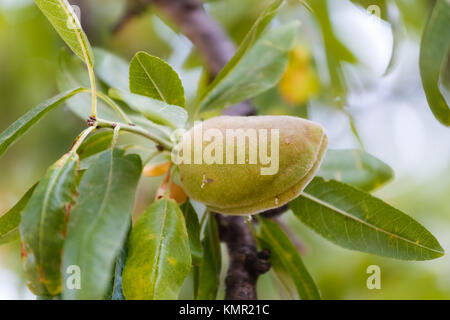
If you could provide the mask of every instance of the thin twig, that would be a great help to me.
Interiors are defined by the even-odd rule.
[[[173,145],[169,142],[158,137],[154,135],[150,132],[138,126],[134,125],[128,125],[124,124],[101,119],[94,120],[90,118],[90,123],[88,119],[88,124],[94,126],[98,128],[109,128],[114,129],[118,126],[120,126],[120,130],[126,131],[140,135],[151,140],[159,145],[164,147],[164,149],[169,150],[173,149]]]

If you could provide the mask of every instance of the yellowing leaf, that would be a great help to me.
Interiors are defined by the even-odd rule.
[[[174,201],[164,198],[149,206],[144,214],[140,216],[132,230],[129,242],[129,255],[123,273],[123,291],[126,298],[130,300],[166,300],[177,299],[181,287],[191,268],[191,254],[189,248],[189,241],[183,214]]]
[[[72,152],[65,155],[52,166],[48,170],[44,178],[40,181],[23,212],[20,224],[20,231],[24,255],[22,260],[25,272],[29,281],[29,288],[35,295],[54,296],[60,293],[62,288],[61,263],[61,254],[66,233],[67,220],[70,213],[70,209],[75,200],[76,186],[76,175],[79,162],[78,154]]]
[[[283,98],[292,104],[296,105],[305,103],[319,92],[320,85],[318,76],[313,66],[309,52],[304,48],[298,46],[290,52],[290,58],[288,66],[280,82],[279,87],[280,92]]]

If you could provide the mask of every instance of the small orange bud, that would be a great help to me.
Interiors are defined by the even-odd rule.
[[[174,200],[179,204],[186,202],[188,197],[187,196],[183,189],[175,183],[171,181],[170,185],[169,194],[169,198]],[[168,174],[157,190],[155,196],[155,201],[159,200],[165,196],[166,196],[168,188],[169,188],[169,183],[170,175]]]
[[[169,171],[169,170],[171,166],[171,162],[169,160],[168,162],[155,164],[147,164],[144,168],[143,170],[143,174],[148,177],[154,177],[161,176]]]
[[[175,183],[173,181],[170,188],[170,199],[176,200],[175,201],[179,204],[181,204],[186,202],[188,197],[187,196],[183,189]]]

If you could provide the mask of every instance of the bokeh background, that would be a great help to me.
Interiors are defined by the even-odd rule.
[[[301,31],[286,74],[279,86],[252,101],[261,114],[291,114],[308,117],[321,123],[328,131],[331,148],[362,148],[392,166],[396,177],[388,184],[375,192],[377,196],[410,215],[423,224],[437,237],[444,249],[450,250],[450,131],[435,120],[428,107],[420,80],[418,62],[420,38],[434,1],[426,0],[402,0],[386,1],[328,1],[328,6],[322,7],[324,0],[312,0],[308,9],[297,1],[291,1],[272,24],[279,24],[296,18],[302,22]],[[295,231],[294,238],[304,246],[304,261],[326,299],[450,299],[450,255],[429,262],[403,262],[342,249],[325,241],[287,214],[285,220]],[[57,93],[55,78],[59,51],[63,43],[31,0],[0,0],[0,132],[32,107]],[[202,61],[187,39],[172,29],[157,12],[149,10],[131,20],[116,32],[111,32],[127,8],[124,0],[79,0],[70,2],[81,6],[81,20],[93,45],[106,48],[129,60],[140,49],[169,61],[179,73],[190,99],[194,96],[202,73]],[[0,159],[0,215],[7,211],[61,154],[65,153],[85,123],[62,107],[48,116]],[[206,0],[206,9],[227,31],[238,45],[265,3],[259,0]],[[21,270],[18,243],[0,247],[0,299],[34,299],[25,284]],[[367,290],[367,267],[373,264],[381,267],[382,290]],[[265,275],[258,284],[260,298],[275,299],[284,298],[277,294],[269,277]],[[144,181],[138,200],[137,208],[150,199],[152,188]],[[441,88],[449,102],[449,83],[445,83],[445,77]],[[376,13],[379,7],[381,20],[367,13],[368,8]]]

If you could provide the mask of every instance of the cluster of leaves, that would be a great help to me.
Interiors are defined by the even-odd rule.
[[[143,165],[156,156],[165,156],[176,142],[171,139],[173,130],[187,127],[207,112],[217,112],[226,107],[254,97],[274,87],[280,80],[286,68],[298,24],[292,23],[264,30],[285,1],[275,0],[261,14],[242,41],[234,57],[191,106],[187,108],[182,84],[176,72],[165,62],[144,52],[138,52],[129,64],[103,49],[92,49],[67,0],[34,0],[76,56],[63,51],[60,56],[58,84],[63,92],[31,110],[0,134],[0,155],[48,113],[65,102],[76,115],[89,121],[90,126],[79,135],[68,152],[50,167],[42,179],[26,193],[16,205],[0,218],[0,245],[21,238],[22,258],[31,291],[40,297],[72,299],[176,299],[188,274],[193,271],[195,299],[216,299],[221,269],[221,256],[217,226],[214,216],[189,200],[180,207],[167,193],[150,205],[132,227],[131,219],[136,191]],[[368,193],[392,179],[392,170],[384,163],[363,151],[355,150],[330,150],[318,175],[300,196],[290,203],[290,208],[299,220],[333,243],[346,248],[404,260],[427,260],[443,256],[443,250],[436,239],[420,223]],[[320,293],[289,238],[276,222],[258,216],[256,235],[260,247],[271,250],[272,271],[283,286],[301,299],[319,299]],[[431,42],[430,51],[441,53],[445,34],[439,31],[450,11],[447,1],[438,1],[423,42]],[[150,140],[150,156],[143,160],[133,150],[137,146],[119,145],[118,136],[124,130]],[[69,284],[72,280],[70,271],[75,266],[81,270],[81,287]],[[434,107],[441,120],[446,120],[443,105],[439,102]],[[427,77],[428,90],[435,90],[435,74]],[[436,72],[434,67],[426,65],[427,72]],[[426,59],[428,63],[436,63],[436,59]]]

